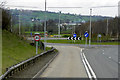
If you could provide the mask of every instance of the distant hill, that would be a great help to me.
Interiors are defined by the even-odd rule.
[[[45,21],[44,20],[44,11],[39,11],[27,10],[23,10],[21,11],[16,9],[12,10],[14,9],[11,10],[12,16],[14,18],[15,18],[17,19],[13,22],[19,23],[18,22],[17,20],[19,19],[17,18],[19,14],[20,14],[20,20],[22,23],[23,24],[30,23],[30,25],[32,21],[31,18],[36,18],[40,19],[41,22]],[[89,21],[89,16],[85,15],[78,15],[67,13],[68,14],[62,13],[61,12],[60,17],[61,22],[84,22],[82,21],[86,22]],[[59,19],[59,13],[53,12],[47,12],[49,11],[46,12],[47,20],[51,19],[56,21],[57,23]],[[111,17],[99,16],[92,16],[92,21],[105,20],[103,19],[109,18]]]

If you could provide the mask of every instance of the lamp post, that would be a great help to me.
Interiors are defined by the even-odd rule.
[[[107,24],[106,29],[107,27],[106,31],[106,35],[108,35],[108,24],[109,26],[108,22],[109,23],[107,18]]]
[[[92,9],[90,9],[90,23],[89,34],[89,47],[91,44],[91,21]]]
[[[59,13],[59,19],[58,30],[58,35],[60,35],[60,18],[61,10]]]
[[[19,36],[21,33],[21,25],[20,16],[21,18],[20,13],[22,10],[20,10],[19,13]]]
[[[45,15],[44,28],[44,51],[46,51],[46,0],[45,1]]]

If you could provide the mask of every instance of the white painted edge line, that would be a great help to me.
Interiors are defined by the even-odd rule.
[[[49,65],[55,58],[59,53],[58,53],[47,63],[46,64],[35,76],[32,76],[34,77],[30,80],[32,80],[42,73]]]

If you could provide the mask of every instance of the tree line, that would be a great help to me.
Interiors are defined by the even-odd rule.
[[[104,36],[115,37],[117,38],[120,34],[119,32],[120,30],[120,17],[116,17],[114,18],[108,19],[108,22],[107,19],[104,20],[94,21],[92,23],[91,31],[92,37],[98,36],[96,35],[100,34]],[[79,34],[84,35],[84,34],[87,30],[89,34],[89,30],[90,26],[89,27],[90,23],[91,22],[89,22],[81,24],[81,26],[77,26],[76,29],[76,33]]]

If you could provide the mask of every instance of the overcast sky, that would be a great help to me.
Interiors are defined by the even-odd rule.
[[[120,1],[120,0],[47,0],[47,7],[84,7],[82,8],[73,8],[75,9],[71,8],[66,8],[68,9],[64,8],[55,9],[51,8],[47,8],[48,11],[52,11],[52,12],[56,11],[54,12],[62,11],[62,13],[71,13],[85,15],[89,15],[89,7],[102,6],[117,6],[119,1]],[[22,6],[26,6],[39,7],[39,10],[44,10],[44,4],[45,0],[3,0],[1,1],[6,1],[7,3],[7,5]],[[112,17],[117,16],[118,16],[118,7],[109,7],[107,8],[93,8],[92,13],[92,15],[96,15],[109,16],[114,16]]]

